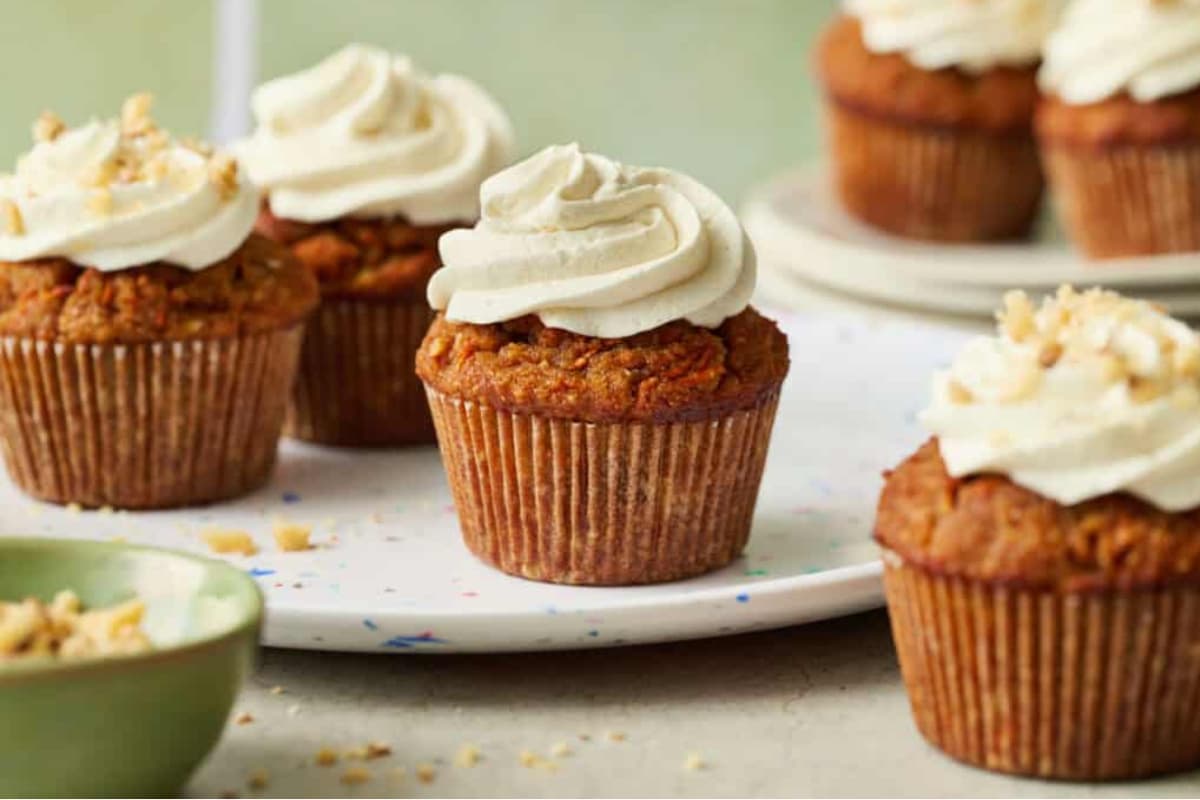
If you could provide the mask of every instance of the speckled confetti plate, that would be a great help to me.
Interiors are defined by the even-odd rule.
[[[144,513],[87,512],[36,504],[0,479],[0,534],[130,540],[208,553],[201,534],[210,528],[250,532],[261,550],[253,556],[224,556],[257,578],[269,601],[264,641],[279,647],[407,653],[532,650],[605,646],[704,637],[797,624],[881,605],[880,565],[869,533],[881,472],[922,441],[914,416],[924,399],[929,371],[949,358],[962,334],[903,323],[867,323],[852,317],[779,315],[791,341],[793,364],[783,395],[750,545],[744,556],[728,568],[700,578],[667,585],[626,588],[585,588],[545,585],[508,577],[479,564],[462,546],[438,455],[433,448],[393,452],[340,451],[285,443],[276,477],[268,488],[238,502],[196,510]],[[313,526],[314,550],[286,553],[277,551],[270,529],[276,518]]]

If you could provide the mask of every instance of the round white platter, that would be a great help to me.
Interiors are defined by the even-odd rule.
[[[991,315],[999,305],[1004,292],[1015,287],[1042,294],[1066,282],[1078,286],[1104,285],[1165,304],[1172,313],[1189,317],[1200,314],[1200,254],[1088,262],[1071,249],[1048,216],[1038,236],[1031,241],[982,245],[952,245],[908,240],[881,233],[851,218],[840,206],[824,169],[811,167],[792,172],[753,192],[743,209],[743,219],[763,262],[818,286],[873,301],[950,314]]]
[[[476,561],[463,547],[437,452],[433,447],[391,452],[338,450],[284,443],[276,475],[268,487],[240,501],[200,509],[135,513],[73,510],[31,502],[5,480],[0,480],[0,535],[31,535],[124,540],[209,553],[200,533],[211,528],[250,532],[261,550],[253,556],[223,556],[255,576],[269,601],[264,643],[279,647],[407,653],[536,650],[618,645],[711,636],[796,624],[881,606],[880,562],[870,532],[881,474],[923,439],[913,417],[924,399],[929,371],[947,360],[963,337],[940,328],[896,323],[870,323],[847,316],[778,314],[791,341],[792,369],[783,394],[751,540],[745,555],[726,569],[689,581],[645,587],[587,588],[540,584],[505,576]],[[313,526],[314,550],[290,553],[277,552],[270,530],[274,518]]]

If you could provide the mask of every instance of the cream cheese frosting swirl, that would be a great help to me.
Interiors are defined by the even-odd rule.
[[[478,189],[483,180],[512,161],[515,141],[507,115],[487,93],[468,79],[451,75],[426,76],[407,59],[376,47],[351,44],[310,69],[265,83],[253,94],[252,106],[259,125],[252,137],[239,144],[238,153],[255,182],[265,187],[274,215],[306,222],[320,222],[344,216],[378,217],[403,215],[416,225],[476,220],[478,213]]]
[[[1044,39],[1056,21],[1064,0],[845,0],[845,11],[861,20],[864,40],[868,49],[877,53],[902,53],[916,66],[930,70],[954,67],[976,73],[998,66],[1028,66],[1039,60]]]
[[[238,175],[237,163],[227,156],[213,154],[204,146],[174,141],[149,118],[149,95],[136,95],[126,102],[120,120],[94,121],[69,131],[52,115],[44,115],[35,126],[36,146],[19,160],[14,174],[0,176],[0,260],[13,262],[60,256],[80,265],[110,272],[162,260],[189,269],[203,269],[226,257],[244,243],[254,226],[260,198],[255,187]]]
[[[997,337],[978,337],[967,344],[950,368],[934,376],[932,405],[921,414],[922,423],[937,436],[949,473],[957,477],[986,472],[1003,474],[1022,486],[1067,506],[1112,492],[1127,492],[1169,512],[1200,507],[1200,336],[1147,302],[1125,299],[1111,292],[1094,290],[1081,294],[1065,287],[1037,311],[1021,292],[1008,295]]]
[[[710,190],[687,176],[664,169],[631,167],[581,150],[575,144],[551,147],[487,180],[481,188],[482,219],[474,228],[451,231],[439,240],[444,267],[434,274],[428,288],[429,302],[452,320],[481,324],[495,323],[535,313],[545,325],[588,336],[614,338],[637,334],[681,318],[710,329],[746,308],[756,279],[754,250],[732,210]]]
[[[1200,86],[1200,0],[1075,0],[1046,44],[1044,61],[1039,77],[1043,90],[1070,104],[1080,105],[1101,101],[1125,91],[1138,102],[1149,102]]]

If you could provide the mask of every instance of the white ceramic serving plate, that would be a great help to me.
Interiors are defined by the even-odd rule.
[[[1163,303],[1175,314],[1189,316],[1200,314],[1200,254],[1089,262],[1072,250],[1047,216],[1040,235],[1032,241],[983,245],[952,245],[911,241],[881,233],[852,219],[842,210],[822,168],[815,167],[793,171],[752,193],[743,210],[743,218],[764,262],[790,271],[810,283],[860,298],[944,313],[990,316],[1006,290],[1019,287],[1034,293],[1045,293],[1066,282],[1079,286],[1103,285]]]
[[[792,370],[783,395],[751,541],[745,556],[728,568],[694,580],[648,587],[584,588],[539,584],[505,576],[477,562],[463,547],[437,452],[433,447],[393,452],[332,450],[285,442],[278,471],[268,488],[238,502],[184,511],[133,513],[70,510],[31,502],[5,480],[0,480],[0,535],[36,535],[128,540],[208,553],[200,534],[211,527],[251,532],[261,549],[255,556],[225,556],[257,577],[269,601],[264,642],[279,647],[407,653],[534,650],[617,645],[710,636],[789,625],[858,611],[881,605],[880,568],[870,530],[881,473],[923,440],[914,418],[924,399],[930,370],[945,362],[963,337],[943,329],[899,323],[868,323],[848,316],[782,315],[792,348]],[[313,526],[316,549],[298,553],[278,553],[269,530],[275,517]]]

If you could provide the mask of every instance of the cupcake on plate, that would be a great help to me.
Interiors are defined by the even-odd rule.
[[[1080,294],[1066,287],[1036,310],[1020,292],[1009,295],[996,337],[971,340],[949,369],[935,376],[932,402],[921,418],[934,437],[888,475],[878,508],[876,537],[884,549],[885,585],[894,636],[917,727],[929,741],[961,761],[995,770],[1041,777],[1086,780],[1129,778],[1200,766],[1200,401],[1200,336],[1147,303],[1096,290]]]
[[[494,100],[474,83],[453,75],[426,76],[407,59],[375,47],[350,45],[308,70],[268,82],[257,90],[252,101],[259,128],[237,150],[251,176],[268,194],[257,229],[286,247],[318,277],[323,301],[307,330],[299,377],[290,404],[286,433],[297,438],[333,446],[391,446],[434,442],[434,432],[423,390],[414,373],[414,355],[434,314],[425,299],[427,280],[440,265],[436,240],[449,229],[473,225],[478,215],[478,190],[484,179],[511,161],[514,146],[510,122]]]
[[[1058,206],[1070,236],[1089,257],[1103,258],[1200,251],[1200,0],[1075,0],[1047,43],[1040,79],[1045,96],[1037,111],[1037,133]]]
[[[1037,99],[1036,71],[1042,42],[1059,12],[1061,0],[935,0],[846,0],[845,11],[825,32],[818,46],[817,70],[826,98],[826,113],[836,188],[846,209],[859,219],[894,234],[919,239],[956,242],[1010,239],[1027,235],[1038,212],[1044,185],[1031,126]]]
[[[149,95],[137,95],[125,103],[119,120],[93,121],[69,131],[54,115],[44,115],[35,125],[36,146],[19,160],[14,174],[0,177],[0,446],[13,481],[34,497],[59,503],[142,508],[199,504],[244,493],[266,482],[274,462],[289,386],[295,374],[304,321],[318,301],[316,282],[282,247],[252,233],[259,204],[258,191],[241,176],[236,162],[201,145],[173,139],[149,118]]]
[[[451,231],[439,243],[444,266],[429,282],[429,301],[440,312],[417,355],[417,370],[427,389],[443,457],[466,543],[479,558],[512,575],[560,583],[617,585],[659,582],[688,577],[727,565],[746,544],[782,381],[788,369],[787,340],[775,325],[747,306],[755,283],[754,251],[732,211],[710,190],[678,172],[625,166],[572,145],[551,147],[488,180],[481,189],[482,219],[473,229]]]

